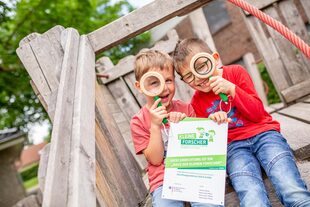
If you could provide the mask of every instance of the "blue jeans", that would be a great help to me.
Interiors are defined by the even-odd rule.
[[[160,186],[151,193],[152,197],[152,203],[153,207],[183,207],[185,203],[184,201],[173,200],[167,199],[163,199],[162,196],[162,186]],[[218,205],[208,204],[195,202],[191,202],[191,207],[223,207]]]
[[[275,131],[267,131],[248,139],[233,142],[228,145],[227,156],[227,172],[234,188],[237,193],[240,200],[240,206],[253,207],[258,207],[271,206],[263,181],[261,171],[261,167],[264,169],[275,190],[278,197],[283,205],[291,207],[310,206],[310,193],[307,189],[305,182],[302,180],[290,148],[283,136],[279,133]]]

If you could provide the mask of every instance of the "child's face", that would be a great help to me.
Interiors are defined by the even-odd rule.
[[[181,74],[181,79],[191,87],[196,90],[198,90],[206,93],[211,91],[212,89],[209,84],[209,78],[199,78],[193,75],[193,74],[190,69],[190,62],[192,58],[192,57],[197,53],[193,52],[186,57],[184,63],[183,61],[182,67],[179,68],[180,76]],[[218,55],[216,52],[216,54],[212,56],[216,59],[214,60],[218,60]],[[217,73],[217,69],[216,68],[212,76],[218,75]],[[199,60],[196,62],[199,64],[198,62]]]
[[[159,73],[160,74],[161,74],[165,81],[165,85],[164,89],[159,95],[159,96],[161,99],[162,105],[166,107],[167,111],[170,111],[172,106],[172,100],[174,96],[175,92],[175,78],[173,70],[171,66],[168,70],[168,68],[161,70],[157,68],[155,68],[148,71],[154,71]],[[152,97],[146,96],[147,104],[149,106],[153,105],[154,101],[154,97]],[[140,88],[140,86],[137,87]]]

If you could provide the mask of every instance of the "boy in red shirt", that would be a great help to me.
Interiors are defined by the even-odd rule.
[[[163,92],[158,96],[161,98],[155,101],[153,97],[145,96],[147,101],[146,105],[142,107],[140,111],[131,119],[131,133],[136,153],[139,154],[143,153],[148,162],[147,172],[149,180],[150,190],[152,197],[153,206],[160,207],[183,207],[184,203],[183,201],[165,199],[161,199],[164,174],[164,156],[167,148],[169,123],[164,125],[162,122],[163,118],[168,118],[169,121],[174,122],[178,122],[188,116],[195,117],[195,113],[191,105],[178,100],[173,100],[175,92],[175,77],[173,67],[173,61],[169,55],[153,50],[147,51],[137,55],[135,63],[135,75],[136,79],[135,86],[142,93],[140,82],[141,77],[146,73],[150,71],[154,71],[159,73],[164,77],[165,85]],[[191,203],[192,207],[203,207],[214,206],[214,205],[198,203]],[[156,107],[161,100],[163,106]]]
[[[282,203],[286,206],[310,206],[310,193],[301,177],[295,163],[293,155],[285,139],[280,133],[280,124],[276,121],[272,119],[271,115],[266,112],[263,105],[254,88],[252,80],[244,68],[239,65],[234,65],[218,67],[219,54],[215,52],[212,55],[217,63],[211,78],[199,78],[194,76],[190,69],[191,58],[199,53],[212,53],[205,42],[199,39],[193,38],[181,41],[176,47],[174,54],[174,63],[175,69],[181,77],[182,80],[195,90],[191,103],[196,113],[197,117],[210,117],[220,123],[228,117],[232,119],[229,124],[228,137],[227,162],[227,172],[240,200],[240,205],[254,207],[271,206],[267,193],[264,186],[261,171],[261,166],[265,170],[267,175],[272,183]],[[220,92],[228,95],[228,103],[224,103],[219,96]],[[216,114],[219,110],[227,112],[227,117]],[[207,67],[207,62],[196,63],[204,66],[200,67]]]

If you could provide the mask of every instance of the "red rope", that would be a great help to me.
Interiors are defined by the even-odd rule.
[[[310,47],[304,41],[291,31],[288,28],[278,21],[274,19],[268,15],[244,1],[242,0],[227,0],[230,2],[248,12],[254,16],[258,18],[276,30],[285,37],[291,42],[298,48],[310,59]]]

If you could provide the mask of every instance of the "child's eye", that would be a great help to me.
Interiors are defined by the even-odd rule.
[[[169,79],[165,81],[167,82],[165,83],[172,83],[173,81]]]

